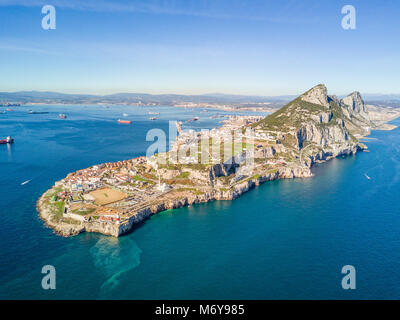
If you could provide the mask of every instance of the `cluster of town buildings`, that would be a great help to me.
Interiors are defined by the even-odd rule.
[[[56,183],[56,187],[61,187],[61,191],[54,195],[52,201],[61,201],[65,202],[64,216],[82,221],[96,219],[120,223],[122,217],[138,207],[146,204],[173,188],[162,182],[158,170],[157,157],[140,157],[135,159],[99,164],[71,173],[67,177]],[[176,152],[179,156],[178,163],[183,164],[199,163],[200,157],[198,147],[202,140],[222,142],[233,135],[242,142],[246,142],[243,148],[241,143],[239,153],[230,156],[248,156],[246,148],[247,143],[253,143],[252,148],[259,149],[265,153],[266,144],[277,141],[273,134],[259,130],[244,130],[264,117],[258,116],[232,116],[223,121],[222,127],[197,132],[193,130],[184,131],[178,122],[177,126],[179,134],[169,153]],[[284,165],[284,160],[270,158],[266,164],[273,165]],[[248,175],[246,171],[247,166],[243,166],[242,171],[236,177],[237,181]],[[214,152],[209,152],[211,162],[221,163],[221,158],[214,158]],[[107,192],[111,193],[110,197],[117,199],[113,202],[107,200],[99,201],[99,197],[108,197]],[[189,150],[193,148],[197,151],[188,154],[180,152],[182,149]],[[151,179],[143,179],[149,171],[153,172]],[[276,151],[272,148],[269,152],[272,157]],[[237,163],[246,161],[242,159]],[[264,158],[265,154],[260,155]]]
[[[70,191],[71,193],[76,192],[86,192],[97,189],[104,186],[106,184],[112,184],[114,185],[120,183],[131,182],[133,176],[137,174],[135,167],[137,165],[146,164],[146,157],[140,157],[134,159],[115,162],[111,162],[97,165],[71,173],[68,176],[57,183],[65,189]]]
[[[231,116],[227,119],[222,121],[223,125],[220,127],[209,130],[196,131],[192,130],[182,130],[181,123],[177,123],[177,127],[179,135],[171,149],[171,153],[177,153],[177,162],[183,164],[199,163],[200,155],[203,151],[198,151],[199,145],[203,144],[205,145],[210,142],[214,149],[218,150],[217,146],[227,141],[232,141],[232,143],[243,141],[249,144],[253,144],[255,140],[268,141],[275,141],[276,137],[270,132],[259,130],[251,130],[249,125],[256,123],[265,117],[261,116]],[[212,163],[219,162],[221,161],[221,154],[213,151],[209,156],[208,160]],[[246,147],[244,147],[241,151],[246,151]],[[248,128],[244,132],[243,128]],[[202,162],[204,162],[204,158],[201,158]]]
[[[51,201],[61,201],[65,203],[63,216],[77,220],[84,221],[95,218],[101,221],[112,221],[118,223],[120,222],[120,215],[122,211],[111,206],[104,206],[95,203],[96,199],[93,195],[93,191],[107,189],[126,193],[126,196],[120,198],[127,199],[126,205],[134,205],[144,200],[140,195],[143,190],[139,189],[148,183],[142,179],[135,179],[137,176],[137,167],[143,166],[147,165],[147,157],[140,157],[134,159],[100,164],[71,173],[65,178],[57,182],[55,187],[62,189],[58,193],[53,195]],[[78,214],[80,213],[89,213],[87,214]]]

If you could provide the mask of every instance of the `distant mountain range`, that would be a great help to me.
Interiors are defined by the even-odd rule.
[[[272,96],[261,96],[241,95],[214,93],[199,95],[161,94],[157,95],[141,93],[121,93],[106,95],[76,94],[42,91],[20,91],[18,92],[0,92],[0,103],[5,103],[10,102],[17,103],[60,103],[83,104],[94,104],[98,103],[121,104],[158,105],[173,105],[189,103],[222,104],[246,105],[267,103],[280,104],[293,100],[296,96],[292,95]],[[367,102],[377,101],[382,102],[400,102],[400,94],[382,95],[384,94],[363,94]]]
[[[30,91],[21,91],[17,92],[0,92],[0,102],[18,102],[22,103],[33,102],[74,103],[128,103],[151,104],[158,104],[173,105],[181,103],[211,103],[216,104],[233,103],[237,104],[244,103],[258,103],[284,101],[290,100],[293,96],[282,96],[272,97],[256,96],[234,95],[218,94],[196,95],[164,94],[156,95],[140,93],[121,93],[106,95],[74,94],[70,94],[54,92]]]
[[[363,96],[365,100],[374,101],[400,101],[400,94],[363,94]]]

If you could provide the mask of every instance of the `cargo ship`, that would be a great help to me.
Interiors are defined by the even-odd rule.
[[[198,121],[199,119],[199,117],[195,117],[193,118],[185,121],[189,123],[190,122],[194,121]]]
[[[118,122],[118,123],[123,124],[131,124],[131,121],[129,120],[123,120],[119,119]]]
[[[6,103],[4,104],[0,104],[0,107],[14,107],[21,106],[21,104],[17,103]]]
[[[37,111],[29,110],[29,112],[27,113],[32,114],[47,114],[50,112]]]
[[[64,119],[66,119],[68,117],[64,114],[59,114],[59,118]]]
[[[14,139],[9,136],[5,139],[0,140],[0,144],[10,144],[14,143]]]

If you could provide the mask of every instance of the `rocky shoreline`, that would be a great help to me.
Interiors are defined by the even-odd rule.
[[[45,204],[45,198],[46,193],[52,189],[49,189],[39,198],[36,204],[37,211],[39,212],[39,216],[44,222],[46,227],[52,229],[57,234],[66,237],[76,235],[85,231],[84,226],[77,227],[75,224],[70,224],[63,222],[59,221],[55,221],[54,216],[51,212],[50,208]]]
[[[161,202],[138,211],[127,220],[118,225],[105,222],[96,222],[68,223],[55,220],[53,215],[45,203],[45,196],[50,189],[41,196],[37,202],[37,209],[40,214],[40,218],[45,222],[46,226],[54,230],[56,234],[66,237],[73,236],[85,232],[95,232],[116,237],[129,233],[136,225],[146,220],[151,216],[160,212],[171,209],[175,209],[196,204],[214,201],[233,200],[241,196],[241,195],[262,184],[269,181],[284,179],[305,178],[311,178],[313,175],[309,167],[291,169],[286,167],[280,169],[274,173],[262,175],[255,179],[250,179],[235,186],[232,190],[222,191],[213,189],[201,195],[190,195]],[[317,162],[322,162],[329,161],[332,157],[325,159]]]

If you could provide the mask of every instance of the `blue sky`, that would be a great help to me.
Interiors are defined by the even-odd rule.
[[[298,94],[319,83],[325,83],[331,93],[343,94],[356,90],[366,93],[400,93],[399,84],[400,59],[399,54],[400,2],[396,0],[375,1],[297,0],[264,1],[210,0],[152,0],[134,1],[88,0],[84,1],[64,0],[0,0],[0,91],[38,90],[103,94],[119,92],[175,93],[198,94],[218,92],[227,93],[265,95]],[[348,3],[357,9],[357,30],[344,30],[341,26],[341,8]],[[41,9],[46,3],[56,7],[57,30],[42,30],[41,25],[42,16]]]

